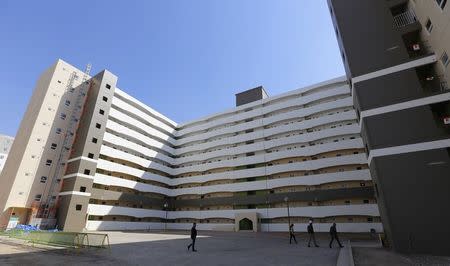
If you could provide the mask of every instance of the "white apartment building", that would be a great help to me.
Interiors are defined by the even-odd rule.
[[[10,170],[0,178],[1,189],[9,196],[0,199],[4,220],[16,215],[24,223],[34,222],[43,225],[57,225],[60,229],[73,230],[187,229],[196,221],[200,230],[219,230],[288,231],[288,222],[296,224],[297,231],[305,231],[307,220],[314,219],[317,231],[328,231],[331,223],[336,222],[341,232],[368,232],[372,229],[383,231],[375,198],[371,177],[349,86],[345,77],[331,80],[271,97],[260,87],[236,95],[237,107],[182,124],[178,124],[116,87],[117,77],[107,71],[103,71],[68,93],[71,73],[83,76],[82,72],[60,60],[46,74],[50,81],[37,87],[35,91],[53,89],[61,95],[53,108],[59,110],[51,116],[49,130],[40,136],[43,144],[31,147],[37,136],[32,133],[23,138],[29,144],[21,148],[34,154],[34,149],[43,150],[31,176],[25,180],[17,170],[20,160],[8,161],[6,167]],[[84,92],[80,115],[74,117],[76,131],[61,123],[62,116],[59,111],[78,91]],[[15,201],[18,178],[31,184],[24,201]],[[62,163],[61,174],[45,175],[49,161]],[[75,141],[58,142],[58,134],[75,131],[72,137]],[[34,106],[47,107],[39,103],[49,99],[48,93],[37,101]],[[22,124],[30,123],[26,113]],[[47,153],[56,144],[56,153]],[[67,155],[60,155],[68,144]],[[56,80],[61,81],[62,86],[58,87]],[[37,121],[33,127],[41,127]],[[21,124],[21,129],[30,128]]]

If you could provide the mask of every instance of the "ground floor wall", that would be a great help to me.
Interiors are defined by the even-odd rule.
[[[100,230],[98,231],[107,230],[164,230],[166,227],[170,230],[187,230],[192,227],[192,223],[167,223],[167,226],[165,223],[137,222],[127,222],[105,221],[88,221],[86,226],[87,230]],[[378,232],[383,232],[383,227],[381,223],[337,223],[337,228],[339,232],[360,233],[368,233],[372,229],[374,229]],[[197,229],[200,230],[229,231],[234,231],[234,223],[230,224],[197,224]],[[262,232],[281,232],[288,231],[288,223],[267,224],[263,223],[259,225]],[[317,223],[313,225],[316,232],[329,232],[329,229],[333,223]],[[297,232],[306,232],[307,223],[300,224],[295,224],[293,229]]]

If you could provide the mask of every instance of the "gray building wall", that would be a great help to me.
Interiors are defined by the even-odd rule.
[[[239,93],[236,94],[236,106],[240,106],[248,103],[267,98],[268,96],[266,92],[262,86],[260,86],[255,88]]]
[[[396,147],[396,154],[373,157],[370,167],[382,221],[389,242],[396,251],[403,252],[442,254],[450,254],[445,239],[450,238],[448,223],[444,222],[448,218],[446,214],[442,214],[442,206],[447,206],[450,202],[448,192],[450,171],[448,150],[439,149],[417,152],[400,153],[400,146],[450,138],[450,128],[442,123],[442,117],[450,114],[449,101],[437,104],[425,105],[365,117],[361,119],[363,139],[369,154],[376,149]],[[328,0],[331,16],[336,29],[338,43],[343,55],[343,60],[347,75],[350,80],[359,76],[421,58],[421,56],[413,56],[407,49],[404,39],[406,34],[414,33],[421,30],[420,24],[416,22],[401,28],[395,28],[392,8],[408,2],[404,0],[386,1],[358,0],[350,1]],[[353,95],[357,112],[369,110],[445,92],[425,86],[419,75],[419,67],[405,70],[361,81],[353,84]],[[439,162],[436,166],[431,162]]]
[[[377,185],[379,203],[381,216],[385,232],[391,236],[393,248],[399,252],[414,253],[448,254],[448,240],[450,233],[450,228],[448,222],[450,218],[450,214],[447,210],[450,202],[450,161],[449,157],[450,149],[441,149],[379,157],[372,159],[371,168],[376,169],[372,177]]]

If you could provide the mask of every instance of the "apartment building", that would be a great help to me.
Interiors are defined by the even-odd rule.
[[[91,78],[86,74],[59,59],[40,79],[12,149],[12,160],[8,160],[0,181],[3,226],[12,217],[18,217],[22,223],[40,224],[43,228],[54,226],[67,231],[94,230],[167,229],[187,229],[196,221],[200,230],[219,230],[288,231],[288,222],[296,224],[297,231],[305,231],[307,220],[314,218],[316,231],[328,231],[332,222],[336,222],[341,232],[356,232],[383,231],[371,177],[349,86],[345,76],[271,97],[260,87],[236,94],[236,107],[189,122],[178,124],[116,87],[117,77],[105,70]]]
[[[362,136],[368,155],[368,161],[373,180],[382,221],[389,243],[396,251],[410,253],[450,254],[446,242],[450,235],[448,222],[450,215],[446,210],[450,202],[450,96],[449,83],[450,71],[448,54],[450,50],[450,7],[446,0],[379,0],[360,0],[348,1],[328,0],[331,15],[349,82]]]
[[[12,144],[14,140],[14,138],[9,136],[4,135],[0,135],[0,174],[1,172],[5,163]]]

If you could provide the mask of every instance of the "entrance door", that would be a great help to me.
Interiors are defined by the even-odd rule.
[[[239,230],[251,230],[252,232],[253,228],[253,222],[247,218],[245,218],[239,221]]]

